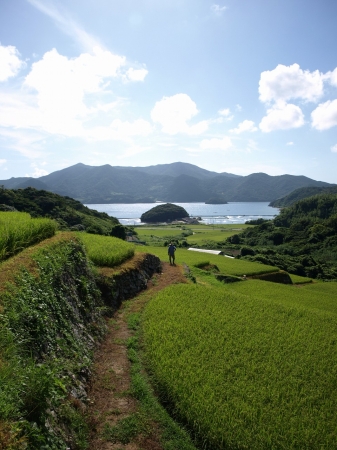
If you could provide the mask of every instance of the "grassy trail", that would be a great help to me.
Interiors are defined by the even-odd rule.
[[[108,321],[109,330],[107,335],[96,354],[92,377],[92,385],[89,394],[91,405],[89,412],[89,419],[92,431],[89,447],[92,450],[119,450],[123,449],[130,450],[165,450],[165,444],[162,439],[163,432],[159,421],[145,410],[139,401],[135,397],[132,392],[131,365],[128,355],[128,343],[135,333],[128,325],[128,319],[142,311],[144,306],[157,292],[174,283],[187,283],[181,266],[171,266],[167,263],[162,263],[162,273],[155,275],[149,280],[147,289],[131,300],[124,302],[120,310],[116,312],[114,317]]]

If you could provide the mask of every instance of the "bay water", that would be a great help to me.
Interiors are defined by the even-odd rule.
[[[272,219],[279,214],[279,209],[268,206],[269,202],[230,202],[226,204],[213,205],[202,203],[173,203],[184,208],[191,217],[201,218],[200,222],[206,224],[242,224],[250,220],[261,218],[268,219]],[[140,218],[143,213],[161,203],[137,203],[135,204],[86,204],[85,206],[98,211],[107,213],[109,215],[117,218],[122,225],[142,225]]]

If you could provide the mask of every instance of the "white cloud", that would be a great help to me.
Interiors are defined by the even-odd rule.
[[[103,82],[106,78],[112,78],[117,77],[119,70],[125,63],[125,57],[122,57],[96,47],[93,54],[85,53],[76,58],[70,59],[61,55],[54,49],[46,53],[41,60],[32,65],[32,69],[26,78],[24,85],[37,91],[37,98],[40,111],[57,120],[64,118],[68,119],[87,114],[88,110],[84,102],[84,95],[90,93],[96,93],[104,89]]]
[[[31,174],[27,174],[24,176],[29,177],[38,178],[42,176],[47,175],[50,173],[43,169],[38,167],[36,163],[32,163],[31,166],[34,170],[35,171]]]
[[[217,15],[222,15],[222,13],[228,8],[225,6],[221,6],[217,4],[213,4],[211,7],[211,11]]]
[[[289,146],[293,146],[294,144],[294,142],[290,141],[291,142],[287,142],[286,145]]]
[[[201,121],[193,125],[186,123],[199,113],[195,103],[187,94],[177,94],[170,97],[163,97],[163,99],[157,102],[151,112],[151,117],[154,122],[161,124],[163,132],[172,135],[180,133],[185,133],[191,135],[197,135],[202,133],[208,129],[208,121]]]
[[[39,158],[43,157],[44,150],[41,144],[43,137],[40,133],[33,132],[20,129],[12,129],[8,127],[4,128],[0,128],[0,134],[1,138],[5,140],[7,148],[13,150],[30,159]],[[1,105],[0,107],[0,118],[1,116]]]
[[[0,159],[0,166],[4,165],[5,163],[6,165],[7,160],[5,159]]]
[[[326,73],[324,76],[324,78],[334,86],[337,86],[337,68],[335,68],[331,73],[331,71]]]
[[[264,132],[268,132],[276,130],[283,130],[287,129],[298,128],[304,125],[304,116],[300,108],[293,104],[282,104],[284,105],[275,106],[272,108],[267,110],[267,116],[263,117],[259,125],[260,129]]]
[[[219,115],[227,117],[231,114],[231,112],[229,108],[224,108],[226,109],[219,110],[218,113]]]
[[[237,134],[239,134],[245,132],[256,132],[258,129],[255,125],[253,121],[247,120],[245,120],[239,124],[237,128],[231,129],[230,132]]]
[[[204,150],[209,149],[214,149],[226,151],[233,147],[232,141],[231,141],[230,137],[225,136],[221,139],[217,138],[207,139],[202,140],[200,144],[200,148]]]
[[[337,99],[331,101],[330,100],[326,102],[319,105],[311,114],[312,122],[312,126],[318,130],[324,130],[334,127],[332,126],[337,126]]]
[[[126,75],[127,79],[131,81],[144,81],[145,78],[148,73],[148,70],[144,68],[140,69],[137,69],[131,68],[127,70]]]
[[[331,151],[337,153],[337,144],[331,147]]]
[[[105,127],[101,126],[95,127],[86,131],[86,136],[90,139],[99,141],[110,140],[119,140],[130,141],[132,136],[148,136],[152,131],[152,127],[150,123],[142,119],[135,120],[134,122],[122,121],[119,119],[115,119],[110,125],[109,127]]]
[[[20,58],[20,55],[16,47],[12,46],[4,46],[0,45],[0,82],[6,81],[10,78],[16,76],[19,71],[25,64]]]
[[[69,58],[60,54],[54,49],[46,53],[42,59],[32,64],[31,71],[26,77],[22,89],[14,90],[7,89],[0,92],[0,126],[8,128],[35,130],[41,133],[56,134],[71,137],[80,137],[86,139],[121,139],[130,140],[130,136],[137,135],[147,135],[153,129],[149,123],[141,119],[137,120],[132,123],[119,120],[112,121],[121,105],[119,100],[111,102],[112,94],[110,84],[113,80],[123,80],[127,76],[123,72],[126,62],[126,58],[112,53],[99,47],[95,47],[92,53],[83,53],[74,58]],[[127,73],[130,81],[137,81],[145,76],[145,69],[130,71],[129,67]],[[106,125],[97,128],[97,119],[102,119]],[[20,151],[24,148],[20,145]]]
[[[149,150],[149,148],[147,147],[143,147],[139,145],[132,145],[126,149],[121,155],[117,156],[117,159],[122,159],[131,157],[145,152]]]
[[[260,77],[259,88],[260,100],[263,102],[284,102],[290,99],[301,99],[307,101],[316,102],[323,94],[323,82],[324,76],[317,70],[313,72],[306,70],[303,71],[297,63],[290,66],[279,64],[274,70],[262,72]]]

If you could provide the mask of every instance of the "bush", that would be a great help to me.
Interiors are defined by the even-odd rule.
[[[124,240],[126,239],[126,231],[124,226],[120,224],[113,226],[110,233],[111,236]]]

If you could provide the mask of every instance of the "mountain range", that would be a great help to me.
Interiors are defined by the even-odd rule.
[[[224,172],[220,173],[209,171],[188,163],[176,162],[176,163],[156,165],[145,167],[126,167],[106,165],[98,166],[91,166],[80,163],[38,178],[23,177],[0,180],[0,184],[7,189],[17,189],[31,187],[56,193],[63,196],[71,197],[85,204],[122,203],[149,203],[157,201],[170,202],[207,202],[211,197],[219,196],[229,202],[271,202],[290,193],[296,189],[306,187],[331,187],[335,185],[301,176],[288,175],[272,176],[262,173],[254,173],[247,176],[240,176]]]

